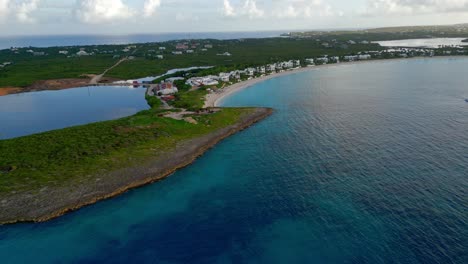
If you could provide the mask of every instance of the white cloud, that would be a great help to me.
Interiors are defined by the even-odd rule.
[[[244,2],[243,11],[244,13],[248,15],[249,18],[256,18],[263,17],[265,12],[257,7],[257,4],[255,0],[247,0]]]
[[[233,6],[229,0],[224,0],[223,12],[226,17],[249,17],[250,19],[259,18],[263,17],[265,15],[265,11],[259,8],[258,8],[256,0],[245,0],[241,3],[234,7]]]
[[[31,13],[37,10],[39,6],[39,0],[31,0],[29,1],[20,3],[17,8],[16,12],[16,16],[19,21],[23,23],[30,23],[34,22],[34,18],[31,15]]]
[[[223,12],[224,10],[224,15],[228,17],[234,17],[236,14],[233,7],[232,6],[229,0],[224,0],[224,7]]]
[[[161,0],[146,0],[144,4],[144,15],[145,17],[149,17],[153,15],[156,11],[157,9],[161,4]]]
[[[0,0],[0,21],[5,19],[8,15],[10,11],[10,0]]]
[[[364,15],[371,16],[384,14],[395,15],[403,15],[426,14],[436,13],[459,12],[468,12],[468,0],[368,0],[366,8],[363,13]]]
[[[127,19],[135,14],[135,11],[127,6],[120,0],[77,0],[77,9],[74,11],[78,19],[83,22],[93,24],[104,22],[111,22],[120,20]]]
[[[308,18],[316,16],[320,17],[333,16],[337,15],[342,17],[343,13],[334,11],[332,7],[321,0],[278,0],[275,5],[273,13],[276,17],[283,18]]]

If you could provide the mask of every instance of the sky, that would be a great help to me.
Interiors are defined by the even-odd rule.
[[[468,23],[468,0],[0,0],[0,36],[21,35],[103,34],[116,35],[148,33],[183,32],[211,32],[280,30],[285,31],[321,29],[339,29],[368,28],[390,26],[447,24]]]

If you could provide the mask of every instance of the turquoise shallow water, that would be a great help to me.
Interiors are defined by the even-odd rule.
[[[266,263],[468,263],[468,213],[468,105],[464,100],[468,95],[468,59],[426,59],[380,62],[324,68],[270,80],[237,93],[222,103],[227,106],[270,106],[276,109],[275,114],[266,120],[224,141],[193,164],[163,181],[128,193],[44,224],[28,224],[0,227],[0,258],[3,263]]]

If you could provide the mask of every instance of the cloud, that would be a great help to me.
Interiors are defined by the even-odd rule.
[[[273,13],[276,17],[283,18],[308,18],[316,16],[320,17],[333,16],[342,16],[344,12],[338,11],[334,11],[332,7],[321,0],[278,0],[275,5]]]
[[[4,19],[9,15],[10,9],[10,0],[0,0],[0,21]]]
[[[248,17],[251,19],[264,17],[265,11],[257,7],[257,3],[256,0],[245,0],[241,3],[235,7],[233,7],[233,6],[229,0],[224,0],[223,13],[226,17]]]
[[[243,12],[248,15],[249,18],[256,18],[263,17],[265,12],[257,7],[256,1],[254,0],[246,0],[244,3],[243,8]]]
[[[161,4],[161,0],[146,0],[144,4],[143,12],[145,17],[149,17],[153,15],[156,11],[157,9]]]
[[[39,0],[31,0],[29,1],[20,3],[17,8],[16,12],[16,16],[19,21],[25,23],[31,23],[35,21],[33,17],[31,17],[31,13],[37,10],[39,6]]]
[[[120,0],[77,0],[77,8],[75,12],[76,17],[81,21],[85,23],[94,24],[105,22],[112,22],[127,19],[134,15],[135,11],[126,5]]]
[[[368,16],[374,16],[383,14],[396,15],[405,15],[426,14],[437,13],[460,12],[468,12],[468,0],[368,0],[366,7],[362,14]]]
[[[233,7],[232,6],[229,0],[224,0],[224,7],[223,12],[224,10],[224,15],[228,17],[232,17],[236,16],[236,14]]]

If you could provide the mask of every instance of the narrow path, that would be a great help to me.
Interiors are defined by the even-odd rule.
[[[115,64],[111,67],[105,70],[102,74],[94,76],[90,81],[89,83],[90,85],[94,85],[98,84],[106,73],[116,67],[120,64],[128,59],[128,57],[126,57],[120,60]]]

